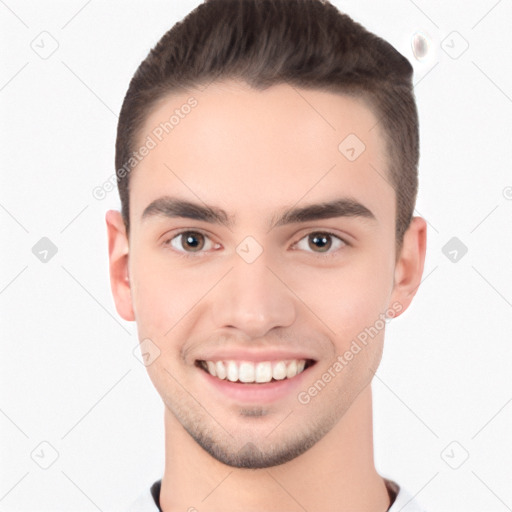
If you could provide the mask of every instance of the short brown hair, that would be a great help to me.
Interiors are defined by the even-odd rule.
[[[165,33],[139,66],[130,82],[120,113],[117,132],[115,165],[124,223],[129,233],[129,170],[126,165],[135,149],[136,139],[152,108],[169,93],[184,88],[205,85],[215,80],[238,79],[259,90],[281,83],[351,95],[366,101],[378,119],[386,142],[389,169],[383,179],[387,179],[396,192],[396,245],[401,248],[403,236],[412,219],[418,187],[419,134],[418,117],[412,82],[413,69],[409,61],[387,42],[369,31],[325,0],[206,0]]]

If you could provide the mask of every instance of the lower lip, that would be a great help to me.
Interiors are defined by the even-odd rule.
[[[276,401],[291,394],[300,386],[304,379],[304,376],[313,365],[307,368],[299,374],[292,378],[288,378],[263,384],[241,383],[220,379],[211,375],[203,369],[197,368],[204,377],[208,383],[224,395],[241,402],[264,403],[268,403]]]

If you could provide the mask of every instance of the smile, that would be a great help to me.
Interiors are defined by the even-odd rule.
[[[257,383],[262,384],[290,379],[298,375],[315,363],[315,361],[308,359],[291,359],[293,360],[269,361],[259,361],[261,362],[227,360],[228,361],[211,361],[197,360],[196,365],[212,376],[222,380],[239,383]]]

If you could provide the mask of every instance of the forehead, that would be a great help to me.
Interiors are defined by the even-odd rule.
[[[161,195],[176,195],[224,207],[230,211],[240,210],[240,216],[258,213],[303,201],[327,200],[342,195],[352,197],[371,204],[376,215],[394,214],[394,192],[389,184],[385,145],[378,119],[361,99],[319,90],[303,89],[280,83],[261,92],[237,81],[210,84],[206,89],[172,94],[161,100],[147,118],[139,133],[137,147],[151,147],[132,172],[130,188],[130,204],[133,218],[139,218],[146,205]]]

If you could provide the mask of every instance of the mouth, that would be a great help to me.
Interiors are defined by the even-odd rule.
[[[236,361],[232,360],[220,361],[214,361],[196,360],[194,365],[216,379],[222,381],[228,381],[235,384],[257,384],[262,385],[282,381],[291,380],[316,364],[316,361],[312,359],[290,359],[292,360],[269,361],[251,362],[253,361]]]

